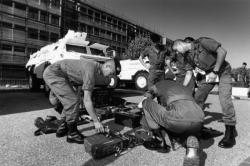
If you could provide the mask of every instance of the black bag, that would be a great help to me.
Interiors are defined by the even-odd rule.
[[[40,135],[45,134],[55,133],[57,130],[57,129],[61,123],[60,119],[59,121],[55,116],[47,116],[47,118],[45,120],[40,117],[36,118],[34,122],[34,125],[39,129],[35,131],[34,134],[36,136]]]

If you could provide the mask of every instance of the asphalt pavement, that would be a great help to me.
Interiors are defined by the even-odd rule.
[[[152,166],[181,166],[185,153],[185,149],[181,147],[175,151],[170,152],[165,154],[154,151],[147,150],[142,145],[129,150],[128,152],[118,157],[113,155],[100,160],[93,160],[91,156],[85,152],[84,145],[66,143],[66,137],[56,139],[55,134],[51,134],[38,136],[33,136],[36,129],[34,125],[34,118],[41,117],[45,118],[48,115],[54,115],[60,117],[52,108],[47,99],[43,93],[31,93],[27,91],[0,91],[0,165],[3,166]],[[222,136],[206,140],[201,140],[201,166],[250,166],[250,109],[250,104],[249,100],[233,100],[237,115],[237,128],[238,132],[237,143],[232,149],[222,149],[217,146],[218,142],[221,140]],[[224,125],[216,121],[221,118],[221,109],[219,103],[218,95],[210,95],[207,100],[206,119],[205,123],[207,127],[211,127],[220,131],[224,131]],[[115,93],[130,102],[139,102],[142,98],[142,93],[125,90],[119,90]],[[94,131],[92,123],[77,127],[87,136],[92,135]],[[118,126],[111,120],[106,120],[105,123],[111,126],[120,128],[123,131],[131,130],[128,127]]]

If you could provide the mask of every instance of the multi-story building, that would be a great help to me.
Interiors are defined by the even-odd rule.
[[[60,36],[61,0],[0,0],[0,79],[3,83],[9,80],[22,79],[26,79],[25,69],[24,67],[29,57],[29,55],[36,51],[43,46],[51,42],[55,42]]]
[[[15,78],[22,79],[26,78],[24,66],[30,54],[31,54],[43,46],[55,41],[60,37],[65,35],[69,29],[88,33],[87,40],[100,43],[109,46],[116,51],[118,56],[125,54],[129,41],[133,39],[136,35],[148,35],[154,42],[158,42],[162,40],[162,36],[155,32],[124,17],[120,16],[109,10],[105,9],[101,6],[85,0],[0,0],[0,80],[6,80]]]

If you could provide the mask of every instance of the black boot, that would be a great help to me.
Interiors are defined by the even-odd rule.
[[[84,144],[84,137],[85,139],[84,135],[83,135],[78,131],[77,127],[77,123],[67,123],[68,131],[67,142],[72,143]]]
[[[67,124],[64,120],[58,128],[56,132],[56,137],[62,137],[66,136],[66,135],[68,132]]]
[[[219,142],[218,146],[222,148],[229,148],[233,147],[236,143],[235,137],[237,136],[237,132],[235,128],[235,126],[231,126],[227,125],[225,126],[226,128],[225,134],[224,136],[220,142]]]
[[[199,143],[198,139],[194,136],[190,136],[187,138],[186,147],[187,145],[186,150],[186,154],[184,158],[183,166],[199,166],[200,164],[200,158],[199,151],[200,151],[199,147]]]

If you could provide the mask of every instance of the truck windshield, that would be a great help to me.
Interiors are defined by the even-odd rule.
[[[94,48],[90,48],[92,55],[96,55],[105,56],[102,50],[99,50]]]

